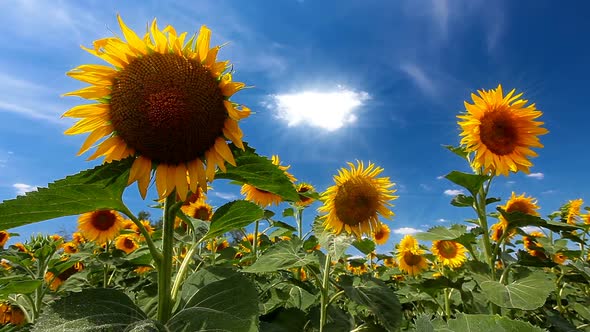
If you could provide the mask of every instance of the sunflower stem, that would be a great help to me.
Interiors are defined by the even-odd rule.
[[[303,237],[302,220],[303,209],[299,207],[297,207],[297,211],[295,215],[296,217],[296,221],[298,229],[298,235],[299,239],[303,241]]]
[[[171,285],[172,263],[174,235],[174,223],[177,206],[176,205],[176,192],[174,191],[166,197],[164,208],[164,215],[162,235],[162,259],[158,267],[158,307],[157,316],[159,321],[164,324],[168,321],[171,316],[172,307],[171,296]]]
[[[450,295],[449,288],[444,288],[444,296],[445,314],[447,320],[451,318],[450,298]]]
[[[254,260],[256,260],[258,255],[258,236],[260,220],[256,220],[255,224],[255,228],[253,236],[253,242],[252,246],[253,248]]]
[[[136,216],[130,211],[125,206],[125,210],[121,211],[120,212],[126,215],[130,219],[131,219],[138,228],[143,236],[144,237],[156,266],[158,269],[162,261],[162,254],[158,248],[155,245],[148,231]]]
[[[327,311],[329,303],[328,291],[330,268],[331,258],[329,252],[326,255],[322,278],[321,293],[320,316],[320,322],[319,327],[320,325],[319,331],[323,332],[327,319]]]
[[[191,258],[194,254],[199,245],[199,242],[193,244],[186,254],[183,260],[175,277],[171,292],[171,299],[172,303],[176,303],[178,293],[181,285],[188,270],[189,265]],[[201,261],[197,267],[195,271],[202,265],[203,261]]]

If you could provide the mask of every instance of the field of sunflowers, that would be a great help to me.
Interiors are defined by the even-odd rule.
[[[204,25],[194,37],[168,26],[161,30],[154,19],[144,37],[130,29],[118,18],[122,36],[100,39],[84,50],[98,57],[103,64],[82,64],[67,75],[90,85],[66,95],[90,100],[65,112],[64,116],[80,119],[66,135],[89,134],[78,154],[91,153],[89,159],[104,158],[104,163],[0,204],[0,331],[233,331],[357,331],[590,331],[590,270],[587,240],[590,221],[590,210],[581,199],[565,201],[548,216],[540,216],[536,198],[515,191],[504,203],[494,196],[494,178],[517,172],[528,173],[542,136],[548,133],[539,120],[543,113],[514,89],[506,93],[501,85],[472,94],[457,118],[461,133],[456,145],[446,148],[470,166],[472,172],[447,171],[446,179],[466,190],[452,199],[451,208],[472,209],[472,218],[449,227],[437,226],[419,234],[405,236],[394,248],[376,250],[390,238],[389,219],[394,215],[395,185],[379,166],[367,161],[348,162],[334,177],[334,185],[320,192],[312,184],[299,182],[277,156],[264,157],[244,141],[238,122],[250,115],[250,108],[229,100],[246,85],[233,80],[231,63],[217,59],[220,46],[210,46],[211,31]],[[41,234],[7,247],[12,228],[54,218],[78,215],[78,231],[71,234]],[[216,187],[214,179],[227,179],[240,186],[244,197],[215,208],[208,204],[207,193]],[[124,190],[135,182],[150,211],[132,212],[122,200]],[[318,199],[322,205],[317,211],[307,208]],[[305,216],[316,215],[312,225],[304,224]],[[147,189],[154,185],[157,197],[149,197]],[[272,206],[283,206],[280,214],[267,209]]]

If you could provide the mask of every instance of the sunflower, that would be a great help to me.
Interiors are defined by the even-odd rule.
[[[19,242],[13,245],[19,252],[28,253],[30,253],[28,249],[23,243]]]
[[[583,200],[581,199],[578,199],[574,200],[570,200],[566,205],[567,210],[566,221],[569,224],[576,224],[577,220],[580,215],[580,211],[581,207],[583,204]]]
[[[502,237],[505,231],[508,227],[508,223],[505,219],[501,219],[501,220],[491,226],[491,229],[490,236],[492,240],[498,242]],[[508,235],[505,238],[507,241],[516,233],[513,231]]]
[[[391,232],[388,226],[389,225],[387,225],[383,223],[379,223],[378,227],[374,230],[373,234],[373,238],[376,244],[381,245],[385,244],[389,238]]]
[[[538,232],[532,232],[527,236],[523,236],[523,245],[524,247],[530,255],[542,259],[548,259],[544,252],[541,245],[534,239],[540,237],[545,237],[544,233]]]
[[[144,274],[154,269],[153,268],[152,266],[140,266],[136,268],[135,267],[134,272],[141,275],[142,274]]]
[[[553,262],[559,264],[559,265],[563,265],[567,259],[567,255],[566,257],[563,253],[559,252],[553,256]]]
[[[45,281],[49,286],[52,291],[56,291],[67,279],[84,268],[83,262],[76,262],[76,263],[58,275],[57,276],[52,272],[48,271],[45,275]]]
[[[282,201],[282,197],[264,190],[259,189],[249,184],[244,184],[241,188],[241,194],[245,196],[246,200],[250,201],[262,207],[266,207],[272,205],[277,205]],[[279,157],[277,155],[273,155],[271,159],[272,159],[272,164],[278,166],[278,168],[284,172],[291,182],[295,182],[296,180],[293,175],[286,171],[291,167],[289,166],[281,166]]]
[[[387,267],[392,268],[398,267],[398,264],[394,258],[390,257],[383,259],[383,265]]]
[[[518,196],[513,192],[512,193],[511,197],[506,204],[499,207],[508,213],[514,212],[518,211],[528,215],[539,216],[538,209],[537,200],[532,197],[525,197],[524,193]],[[504,216],[500,215],[500,220],[505,220]]]
[[[138,226],[136,224],[132,222],[132,224],[130,227],[131,230],[135,232],[136,237],[141,240],[144,241],[145,239],[141,233]],[[140,222],[144,227],[146,229],[147,233],[151,235],[154,231],[150,221],[148,220],[140,220]]]
[[[590,224],[590,212],[586,214],[583,217],[584,222],[586,225]]]
[[[234,157],[226,141],[231,140],[236,146],[243,149],[242,132],[238,126],[238,121],[250,115],[250,109],[230,102],[228,98],[244,87],[244,83],[234,82],[229,71],[229,62],[216,60],[220,46],[210,47],[211,31],[203,25],[197,35],[185,42],[186,32],[178,34],[171,25],[160,31],[154,18],[148,31],[142,39],[117,16],[125,40],[116,36],[95,41],[92,49],[82,48],[111,65],[82,65],[69,72],[68,76],[92,85],[64,95],[90,99],[96,103],[77,106],[66,112],[64,117],[83,118],[64,133],[69,135],[90,133],[78,154],[86,152],[97,142],[106,137],[88,159],[93,159],[104,156],[106,162],[132,157],[134,161],[130,173],[128,184],[137,181],[140,193],[145,198],[150,181],[154,177],[159,198],[168,197],[175,189],[183,201],[190,191],[196,194],[198,185],[205,191],[207,180],[213,180],[216,167],[225,172],[225,162],[235,165]]]
[[[359,264],[354,264],[349,263],[347,266],[347,270],[349,270],[352,274],[357,275],[362,275],[368,272],[368,268],[366,264],[365,263]]]
[[[70,254],[77,253],[79,250],[78,245],[74,242],[67,242],[63,244],[63,249],[65,254],[66,253]]]
[[[181,206],[182,211],[189,217],[196,219],[199,219],[205,221],[210,221],[213,213],[212,207],[204,201],[200,200],[195,202],[188,205]]]
[[[10,236],[8,232],[4,230],[0,231],[0,247],[4,247],[4,246],[6,243],[10,238]]]
[[[123,217],[117,212],[113,210],[99,210],[97,211],[91,212],[80,215],[78,222],[78,229],[85,238],[100,244],[113,239],[117,236],[123,224]]]
[[[223,239],[213,239],[207,243],[206,248],[210,251],[215,252],[219,252],[229,247],[229,243],[227,240]]]
[[[473,167],[477,169],[482,168],[484,174],[491,173],[495,175],[508,175],[509,171],[515,172],[522,171],[528,174],[532,164],[528,158],[537,156],[531,147],[542,148],[538,136],[548,133],[547,129],[540,127],[544,122],[533,121],[543,114],[535,108],[535,104],[526,105],[528,100],[519,99],[523,93],[514,95],[515,89],[504,96],[502,88],[499,84],[497,88],[488,91],[480,90],[479,95],[471,94],[474,104],[465,103],[466,113],[457,117],[463,121],[457,122],[462,129],[461,145],[465,145],[467,152],[475,152],[475,157],[473,161]]]
[[[394,184],[386,177],[376,178],[384,170],[371,163],[365,168],[363,162],[358,162],[357,166],[349,162],[350,170],[344,168],[338,171],[338,175],[334,176],[335,185],[329,188],[321,197],[325,204],[317,210],[328,214],[323,216],[325,229],[331,229],[336,235],[345,231],[349,234],[353,234],[358,238],[363,234],[370,235],[379,225],[378,214],[388,219],[395,214],[388,208],[393,205],[388,201],[398,198],[392,194],[397,190],[390,189]]]
[[[50,236],[51,240],[55,241],[56,242],[60,242],[64,240],[63,237],[57,234],[54,234]]]
[[[315,192],[315,188],[310,184],[306,183],[301,183],[297,185],[296,189],[299,195],[299,201],[295,203],[297,204],[295,205],[303,207],[308,206],[314,202],[314,198],[308,197],[302,194],[308,193]]]
[[[414,237],[410,235],[406,235],[400,242],[398,247],[398,251],[397,258],[399,262],[399,268],[409,274],[415,276],[419,274],[428,268],[428,264],[425,257],[423,256],[424,250],[420,249],[418,242]]]
[[[438,259],[443,265],[448,266],[452,268],[457,268],[461,266],[466,260],[466,250],[464,246],[458,242],[445,240],[441,240],[439,241],[434,241],[431,250],[432,252]]]
[[[72,242],[73,242],[77,244],[81,244],[86,242],[86,238],[79,232],[74,232],[72,235]]]
[[[123,234],[119,236],[118,236],[115,241],[115,247],[118,249],[123,251],[127,254],[129,254],[139,248],[139,246],[136,240],[135,241],[136,237],[134,234]]]
[[[0,325],[12,324],[13,325],[23,325],[26,321],[25,314],[19,305],[13,305],[8,302],[2,302],[0,305]]]

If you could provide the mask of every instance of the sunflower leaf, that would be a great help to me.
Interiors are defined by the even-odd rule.
[[[549,275],[541,272],[534,272],[528,276],[517,280],[507,285],[505,285],[497,281],[490,280],[483,276],[474,275],[480,286],[484,295],[488,298],[488,300],[501,307],[525,310],[534,310],[544,305],[547,297],[554,289],[554,284]]]
[[[370,239],[368,238],[364,238],[366,239],[355,240],[352,244],[353,246],[364,254],[367,255],[375,250],[376,246],[374,242]]]
[[[468,196],[461,194],[459,194],[453,198],[451,202],[451,205],[458,207],[472,207],[474,202],[474,198],[472,196]]]
[[[468,190],[472,195],[472,196],[476,196],[477,193],[481,187],[486,181],[491,178],[487,176],[465,173],[457,171],[453,171],[448,174],[444,177],[452,182]]]
[[[442,226],[438,226],[431,228],[426,232],[419,233],[415,234],[415,237],[420,240],[428,241],[445,240],[455,240],[460,237],[467,232],[467,228],[465,225],[455,224],[449,228]]]
[[[147,319],[146,315],[133,302],[130,298],[121,291],[112,289],[96,288],[98,289],[85,289],[81,292],[73,293],[54,302],[50,305],[44,308],[43,312],[32,328],[32,332],[66,332],[89,331],[122,331],[128,326]]]
[[[223,234],[232,230],[244,227],[263,217],[264,213],[260,207],[253,203],[243,200],[237,200],[225,204],[217,209],[212,217],[209,231],[203,239],[209,239]]]
[[[259,307],[257,290],[254,283],[239,273],[228,278],[209,283],[198,289],[188,300],[184,308],[171,318],[166,327],[171,331],[204,331],[213,328],[217,331],[253,332],[258,330],[258,323]]]
[[[460,157],[466,160],[467,160],[467,156],[469,155],[469,152],[467,152],[465,147],[463,146],[455,146],[457,147],[450,145],[444,145],[442,146],[454,153]]]
[[[400,325],[402,317],[401,306],[399,301],[394,291],[381,281],[376,279],[370,278],[361,282],[354,282],[359,280],[347,276],[342,278],[341,284],[345,293],[349,299],[367,308],[377,319],[382,326],[388,331],[396,331]]]
[[[0,229],[7,229],[45,220],[84,213],[101,209],[125,210],[126,208],[122,201],[122,194],[126,187],[132,160],[128,158],[123,160],[101,165],[54,182],[49,184],[47,188],[42,188],[11,200],[6,200],[0,204]]]
[[[534,326],[527,322],[517,320],[513,320],[508,318],[495,315],[475,314],[467,314],[459,313],[455,318],[447,321],[448,327],[435,327],[433,331],[440,332],[448,332],[452,331],[459,332],[476,332],[487,331],[510,332],[540,332],[545,331],[538,327]]]
[[[286,270],[293,268],[302,267],[308,265],[314,265],[319,266],[319,262],[316,255],[306,253],[301,249],[302,245],[301,241],[297,239],[293,239],[289,241],[282,241],[274,245],[268,249],[257,259],[255,263],[247,267],[242,271],[249,273],[254,273],[275,272],[279,270]]]
[[[220,172],[216,173],[215,178],[232,180],[251,185],[259,189],[281,196],[284,200],[293,201],[299,201],[299,196],[293,184],[284,172],[268,158],[256,154],[253,149],[248,147],[243,151],[231,144],[230,147],[234,155],[236,166],[226,165],[226,172]]]
[[[497,209],[501,214],[508,222],[509,227],[508,227],[507,231],[517,227],[532,226],[536,226],[546,228],[550,230],[555,232],[566,231],[572,231],[577,229],[584,230],[584,226],[573,225],[565,223],[558,222],[546,221],[539,217],[531,215],[518,211],[511,212],[507,212],[499,207]]]

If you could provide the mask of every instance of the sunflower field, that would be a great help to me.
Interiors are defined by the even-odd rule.
[[[239,122],[252,114],[249,108],[230,99],[247,85],[233,80],[231,63],[217,59],[220,46],[210,46],[211,31],[204,26],[192,37],[169,26],[160,30],[155,19],[141,37],[118,18],[122,36],[100,39],[84,50],[101,59],[101,64],[85,64],[71,70],[67,75],[90,85],[65,95],[89,100],[65,112],[64,116],[79,119],[65,134],[88,134],[78,154],[90,153],[89,159],[104,158],[104,163],[0,204],[0,331],[230,331],[234,332],[263,331],[590,331],[590,267],[587,241],[590,224],[590,210],[581,199],[564,201],[549,216],[541,216],[536,198],[517,191],[505,202],[494,196],[494,178],[518,172],[528,173],[545,129],[538,109],[514,89],[506,93],[501,85],[472,94],[463,113],[457,115],[460,133],[455,146],[445,147],[468,165],[472,172],[446,171],[446,179],[465,190],[451,200],[452,208],[472,209],[472,217],[463,223],[406,236],[393,248],[378,248],[388,240],[398,190],[383,168],[368,161],[347,162],[334,176],[332,186],[320,192],[313,184],[299,182],[277,156],[263,157],[244,141]],[[78,216],[78,230],[70,235],[35,235],[26,241],[7,246],[11,228],[65,216]],[[238,184],[244,197],[215,208],[208,203],[207,193],[215,188],[215,178]],[[135,183],[150,212],[132,213],[123,200],[123,191]],[[315,211],[308,207],[318,200],[323,205]],[[156,197],[148,196],[149,187],[154,186]],[[315,216],[311,224],[303,217]]]

